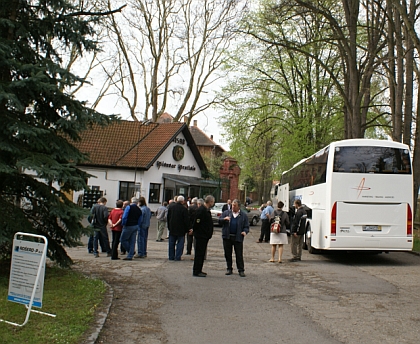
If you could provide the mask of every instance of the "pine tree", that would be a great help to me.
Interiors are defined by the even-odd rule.
[[[62,59],[72,46],[77,48],[79,54],[91,52],[99,48],[94,39],[95,33],[94,28],[102,13],[91,14],[75,7],[68,0],[3,0],[0,9],[0,232],[0,255],[4,258],[10,255],[13,236],[18,231],[34,233],[46,236],[49,242],[48,257],[64,266],[69,265],[71,261],[63,247],[75,246],[86,231],[81,224],[84,211],[65,196],[65,191],[86,189],[87,174],[77,168],[77,164],[87,158],[70,143],[79,139],[79,133],[95,123],[105,125],[112,119],[88,108],[85,103],[78,101],[68,93],[69,87],[85,82],[64,68]]]

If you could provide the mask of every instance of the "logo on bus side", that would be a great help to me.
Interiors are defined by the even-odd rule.
[[[368,190],[372,189],[370,187],[366,187],[364,186],[365,182],[365,178],[362,178],[358,186],[359,187],[352,188],[354,189],[358,191],[359,191],[357,198],[359,198],[359,195],[360,197],[362,191]]]

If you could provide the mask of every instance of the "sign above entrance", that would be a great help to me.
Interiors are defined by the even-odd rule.
[[[167,163],[163,161],[156,161],[156,165],[159,170],[161,167],[178,169],[178,171],[185,170],[195,171],[196,169],[196,167],[192,165],[187,165],[175,164]]]

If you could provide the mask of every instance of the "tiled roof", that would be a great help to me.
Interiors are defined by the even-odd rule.
[[[186,125],[180,122],[170,123],[161,123],[125,121],[122,120],[105,127],[95,126],[90,130],[86,130],[80,134],[81,141],[73,143],[80,151],[89,155],[90,159],[82,165],[105,166],[111,166],[125,168],[131,168],[148,169],[170,144],[175,137],[182,131],[196,159],[200,169],[206,169],[205,165],[193,139]]]
[[[212,147],[216,146],[220,147],[221,150],[224,151],[224,149],[210,138],[200,129],[196,126],[190,126],[189,129],[194,140],[197,146],[212,146]]]

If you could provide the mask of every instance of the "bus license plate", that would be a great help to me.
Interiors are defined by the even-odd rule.
[[[381,231],[381,226],[375,225],[368,225],[366,226],[362,226],[362,230],[365,231]]]

